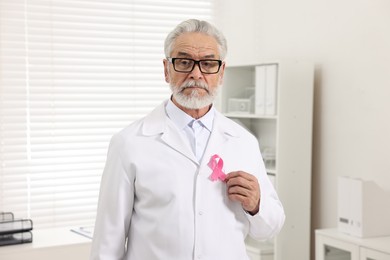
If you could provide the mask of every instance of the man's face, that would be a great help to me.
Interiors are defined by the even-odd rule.
[[[170,84],[173,94],[174,100],[182,106],[189,109],[198,109],[208,107],[213,101],[217,93],[218,88],[222,83],[225,63],[223,63],[218,73],[214,74],[205,74],[201,72],[198,65],[195,65],[193,71],[186,73],[176,72],[174,69],[172,64],[166,60],[164,60],[164,70],[166,82]],[[209,59],[220,59],[218,45],[214,38],[205,34],[199,33],[185,33],[177,38],[172,47],[171,58],[188,58],[196,60]],[[192,81],[192,84],[187,84]]]

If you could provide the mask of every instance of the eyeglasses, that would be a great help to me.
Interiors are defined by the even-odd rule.
[[[221,60],[208,59],[200,60],[196,60],[185,58],[167,58],[167,60],[173,64],[173,67],[175,71],[183,73],[187,73],[192,72],[196,64],[198,65],[201,72],[205,74],[214,74],[218,73],[222,64]]]

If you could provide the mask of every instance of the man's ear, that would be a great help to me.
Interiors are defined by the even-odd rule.
[[[165,80],[168,84],[170,82],[169,71],[169,64],[168,60],[164,59],[163,61],[164,67],[164,74]]]

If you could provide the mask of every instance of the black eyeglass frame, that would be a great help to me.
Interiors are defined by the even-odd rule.
[[[196,60],[188,58],[175,58],[167,57],[167,59],[171,64],[172,62],[173,67],[176,72],[184,73],[188,73],[192,72],[195,67],[195,65],[198,65],[200,71],[204,74],[217,74],[220,70],[221,66],[223,62],[222,60],[212,59],[208,59]],[[175,60],[181,60],[187,60],[192,61],[194,62],[192,67],[191,70],[187,71],[177,70],[175,66]],[[201,67],[200,64],[200,62],[208,62],[206,61],[218,62],[218,68],[216,72],[204,72]]]

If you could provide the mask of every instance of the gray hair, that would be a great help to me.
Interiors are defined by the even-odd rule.
[[[225,59],[227,52],[227,42],[223,34],[214,26],[206,21],[203,21],[195,19],[190,19],[185,21],[184,21],[177,25],[175,29],[168,34],[165,40],[164,48],[165,56],[170,57],[171,52],[174,41],[181,35],[185,33],[199,32],[214,37],[218,44],[219,50],[220,59],[223,60]]]

